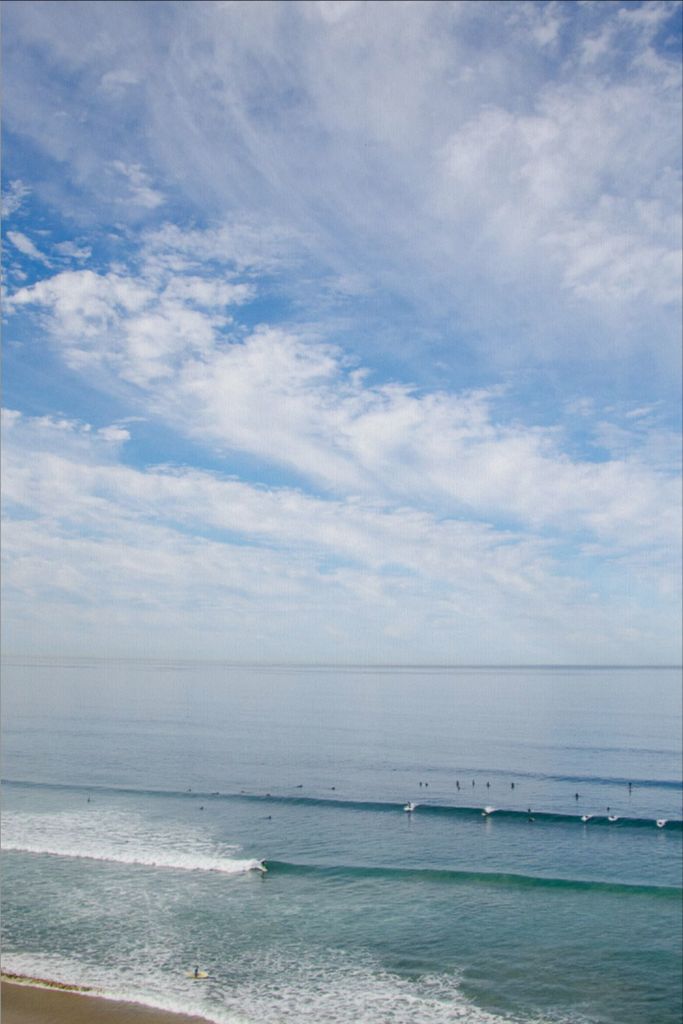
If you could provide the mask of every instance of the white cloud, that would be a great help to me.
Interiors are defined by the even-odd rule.
[[[657,316],[659,374],[670,375],[679,358],[678,315],[666,309],[676,291],[680,176],[680,71],[676,57],[655,49],[656,33],[679,14],[675,4],[581,6],[550,3],[423,3],[391,6],[340,4],[175,5],[167,10],[174,47],[158,46],[148,5],[123,5],[114,19],[96,6],[78,18],[56,18],[48,7],[37,20],[13,10],[8,16],[29,63],[19,68],[9,54],[10,127],[26,132],[55,159],[68,160],[76,178],[108,216],[114,178],[124,179],[132,218],[156,213],[163,197],[155,182],[169,183],[197,209],[277,222],[305,240],[314,259],[335,276],[353,274],[412,303],[433,334],[457,317],[462,344],[478,348],[483,361],[499,366],[508,353],[583,365],[647,352],[653,313]],[[104,82],[139,83],[122,91],[120,113],[112,129],[109,102],[96,111],[97,132],[73,114]],[[83,19],[103,41],[96,58],[82,47]],[[44,69],[69,68],[75,60],[81,77],[59,75]],[[131,141],[130,124],[146,124],[145,137]],[[69,116],[56,132],[53,113],[67,108]],[[480,339],[492,331],[506,340],[491,345]],[[407,359],[420,346],[404,344]]]
[[[21,179],[14,179],[8,183],[2,194],[2,218],[9,218],[21,208],[26,197],[31,194],[31,190]]]
[[[165,202],[165,197],[161,191],[153,188],[150,184],[150,177],[139,164],[127,164],[122,161],[118,160],[112,162],[112,167],[127,179],[129,186],[129,192],[125,199],[135,206],[139,206],[149,210],[154,210]]]
[[[656,111],[647,117],[648,93],[629,87],[614,87],[604,93],[574,88],[547,89],[538,99],[533,113],[517,113],[494,106],[486,109],[453,135],[444,152],[443,208],[459,218],[469,218],[468,235],[479,235],[478,258],[486,258],[495,274],[510,283],[510,265],[517,259],[530,272],[535,268],[548,280],[541,267],[556,266],[563,287],[581,298],[602,306],[646,301],[659,306],[680,299],[680,205],[677,185],[659,170],[673,154]]]
[[[245,302],[253,294],[249,286],[204,281],[194,277],[180,281],[169,280],[161,292],[156,282],[115,273],[97,274],[90,270],[63,272],[37,284],[17,290],[9,297],[7,305],[10,311],[29,306],[50,309],[50,328],[59,336],[68,365],[76,369],[107,367],[133,384],[148,385],[151,381],[170,377],[177,360],[189,352],[205,352],[212,348],[217,330],[229,322],[224,313],[225,305]],[[203,311],[202,307],[211,307],[211,312]]]
[[[139,84],[140,80],[136,72],[125,68],[117,68],[107,72],[101,77],[100,86],[103,91],[113,96],[121,95],[125,91],[127,87]]]
[[[164,300],[190,303],[203,308],[217,308],[241,304],[250,300],[256,294],[253,286],[244,283],[234,284],[221,280],[209,279],[193,276],[173,277],[166,287],[163,294]]]
[[[30,348],[28,316],[36,313],[54,349],[85,387],[116,395],[116,424],[92,429],[67,415],[30,421],[10,417],[9,468],[9,571],[17,623],[55,622],[55,636],[106,635],[105,621],[138,640],[196,629],[208,644],[277,651],[283,636],[300,652],[312,636],[329,652],[332,634],[362,658],[397,637],[415,657],[429,650],[454,658],[524,660],[655,660],[677,631],[671,621],[680,530],[677,446],[656,399],[677,386],[680,351],[680,67],[660,42],[677,5],[561,4],[465,2],[381,5],[330,3],[168,5],[166,28],[174,46],[163,45],[149,4],[46,6],[9,5],[5,108],[8,128],[63,173],[35,185],[38,195],[73,221],[75,242],[58,242],[48,257],[85,264],[14,291],[6,302]],[[137,451],[131,410],[231,467],[247,465],[267,479],[293,479],[312,491],[270,490],[196,470],[130,468]],[[545,366],[543,405],[520,411],[514,389]],[[7,236],[23,254],[46,261],[27,233]],[[15,212],[29,188],[16,179],[5,198]],[[553,402],[571,425],[571,439],[552,420]],[[172,209],[181,223],[159,225],[159,211]],[[498,386],[501,366],[510,370],[508,391]]]
[[[104,440],[116,444],[129,440],[131,435],[127,429],[116,425],[112,425],[98,429],[97,434]]]
[[[439,517],[415,509],[382,507],[370,502],[315,498],[287,488],[266,489],[198,470],[134,469],[118,461],[106,428],[96,431],[83,424],[7,415],[5,428],[6,454],[4,462],[6,590],[11,596],[11,625],[25,639],[40,620],[44,625],[33,636],[39,649],[85,649],[94,641],[101,650],[168,651],[169,636],[176,652],[187,653],[199,641],[207,654],[247,656],[257,648],[263,657],[332,657],[342,650],[344,659],[425,656],[431,659],[496,661],[511,651],[521,660],[623,658],[652,648],[658,614],[671,617],[661,599],[650,613],[637,601],[600,601],[586,584],[559,571],[548,544],[478,523]],[[626,563],[617,572],[630,577]]]
[[[650,427],[643,438],[615,425],[611,437],[623,439],[606,462],[571,457],[563,451],[561,435],[553,428],[529,427],[497,417],[495,391],[421,392],[401,384],[370,384],[367,374],[346,363],[339,349],[279,328],[259,327],[247,335],[223,316],[225,301],[240,302],[251,293],[233,282],[208,283],[194,275],[150,279],[81,271],[60,274],[10,295],[9,308],[31,303],[46,311],[46,321],[70,366],[118,386],[122,380],[143,389],[148,410],[180,432],[224,454],[244,452],[288,469],[318,488],[337,495],[354,495],[519,524],[533,530],[551,530],[572,536],[585,532],[604,543],[625,550],[676,543],[680,527],[677,467],[669,461],[672,449],[644,442],[657,435]],[[603,446],[609,430],[603,423],[598,439]]]
[[[227,266],[238,273],[251,272],[266,274],[294,265],[305,241],[301,235],[270,220],[256,217],[206,229],[189,229],[170,223],[145,233],[142,240],[142,257],[150,270],[175,271],[182,273],[217,266],[224,272]]]
[[[86,262],[92,257],[92,248],[87,245],[79,245],[72,241],[69,240],[57,243],[53,247],[59,255],[68,259],[73,259],[80,263]]]
[[[28,256],[34,260],[49,266],[50,264],[48,259],[24,233],[9,230],[6,235],[10,242],[23,254]]]

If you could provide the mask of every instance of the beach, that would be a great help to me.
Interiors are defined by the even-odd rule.
[[[204,1018],[161,1011],[135,1003],[114,1001],[83,992],[31,984],[29,980],[13,981],[2,978],[2,1024],[101,1024],[199,1024]]]

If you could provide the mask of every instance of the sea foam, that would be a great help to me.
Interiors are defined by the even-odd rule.
[[[48,814],[14,812],[7,815],[4,822],[2,849],[7,851],[81,859],[127,865],[188,871],[206,871],[232,875],[265,869],[261,859],[235,857],[239,847],[216,843],[199,830],[163,827],[156,830],[139,816],[111,810],[86,812],[67,812]]]

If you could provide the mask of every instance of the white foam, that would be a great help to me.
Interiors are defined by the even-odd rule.
[[[166,824],[158,829],[137,815],[107,810],[90,810],[86,812],[67,812],[44,814],[15,812],[7,814],[3,824],[3,850],[157,868],[163,868],[187,871],[206,871],[232,875],[264,869],[262,861],[255,858],[236,858],[231,856],[239,847],[217,844],[201,831]]]
[[[251,954],[233,960],[222,984],[219,970],[211,971],[210,988],[199,989],[185,978],[184,970],[172,975],[158,971],[134,983],[133,967],[89,965],[53,955],[6,954],[4,970],[93,988],[92,995],[146,1005],[166,1011],[200,1015],[214,1024],[359,1024],[487,1024],[514,1024],[515,1018],[499,1016],[476,1007],[461,993],[457,976],[450,974],[433,975],[410,981],[384,969],[367,954],[356,955],[338,950],[322,951],[322,958],[312,961],[308,950],[293,948],[285,952],[272,951],[260,958],[256,969],[244,973],[244,964],[253,959]]]
[[[70,849],[66,846],[48,847],[37,845],[28,845],[22,846],[4,843],[2,849],[8,851],[66,857],[157,868],[165,868],[190,871],[209,871],[227,874],[239,874],[254,870],[263,872],[265,868],[262,861],[258,859],[231,859],[171,853],[167,854],[156,852],[152,853],[136,852],[125,854],[103,850],[99,852]]]

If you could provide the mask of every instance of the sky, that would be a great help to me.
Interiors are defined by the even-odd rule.
[[[4,649],[16,654],[207,659],[254,662],[425,664],[677,664],[681,658],[681,4],[676,0],[318,2],[7,0],[3,6],[3,272],[4,276],[3,503]]]

